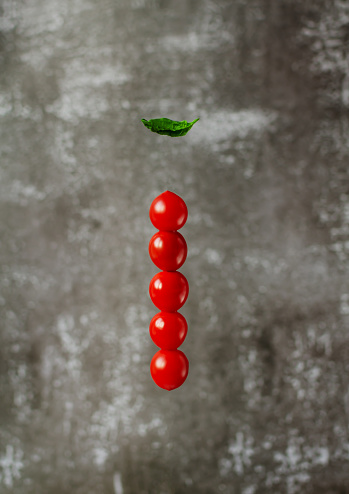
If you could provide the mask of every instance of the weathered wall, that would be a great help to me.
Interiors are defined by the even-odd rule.
[[[349,124],[349,3],[340,1],[112,0],[2,0],[0,23],[0,228],[1,241],[0,314],[0,492],[19,494],[344,494],[349,492],[348,381],[349,359]],[[171,394],[154,386],[149,373],[149,362],[156,349],[148,336],[148,323],[156,311],[148,297],[148,284],[156,269],[148,258],[147,245],[154,230],[147,217],[151,199],[167,188],[181,195],[189,207],[189,220],[183,230],[190,252],[182,271],[190,282],[190,297],[182,311],[189,323],[189,334],[182,348],[191,362],[188,381]],[[201,118],[186,137],[173,139],[148,132],[139,120],[163,116],[179,120]]]

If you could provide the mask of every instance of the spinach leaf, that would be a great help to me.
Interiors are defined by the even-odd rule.
[[[150,131],[163,135],[167,135],[173,137],[183,136],[187,134],[187,133],[200,118],[195,119],[193,122],[181,121],[176,121],[166,118],[158,118],[156,119],[147,120],[142,118],[142,122]]]

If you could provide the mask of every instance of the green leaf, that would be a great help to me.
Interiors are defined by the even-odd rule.
[[[142,119],[142,123],[151,131],[162,135],[167,135],[173,137],[183,136],[187,134],[187,133],[200,118],[195,119],[193,122],[181,121],[176,121],[166,118],[159,118],[157,119],[152,119],[150,120]]]

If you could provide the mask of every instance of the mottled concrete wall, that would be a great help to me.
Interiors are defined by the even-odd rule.
[[[349,3],[344,1],[108,0],[1,0],[0,5],[0,327],[0,494],[345,494],[349,492],[348,372],[349,368],[349,124]],[[151,199],[167,188],[183,196],[189,208],[189,219],[183,230],[190,251],[182,271],[190,282],[190,296],[182,311],[189,323],[189,334],[182,348],[191,362],[188,381],[171,394],[154,386],[149,373],[149,362],[156,349],[148,335],[148,323],[156,311],[148,297],[148,284],[156,269],[148,258],[147,245],[154,230],[147,217]],[[152,134],[140,123],[141,118],[201,119],[186,137],[175,139]]]

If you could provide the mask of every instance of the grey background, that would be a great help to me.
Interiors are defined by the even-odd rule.
[[[349,3],[337,0],[186,0],[2,0],[0,23],[0,233],[1,237],[0,316],[0,490],[1,494],[260,494],[264,493],[345,494],[349,492],[348,368],[349,364],[349,182],[348,171],[349,139]],[[190,362],[189,378],[182,387],[170,393],[157,388],[149,375],[149,362],[157,349],[149,339],[148,323],[156,311],[148,296],[148,283],[157,270],[148,257],[147,247],[154,230],[147,216],[152,198],[168,188],[183,197],[189,208],[189,219],[182,231],[190,250],[182,270],[190,284],[190,296],[182,311],[189,323],[189,334],[182,347]],[[164,116],[179,120],[201,118],[186,137],[174,139],[150,133],[139,120]]]

